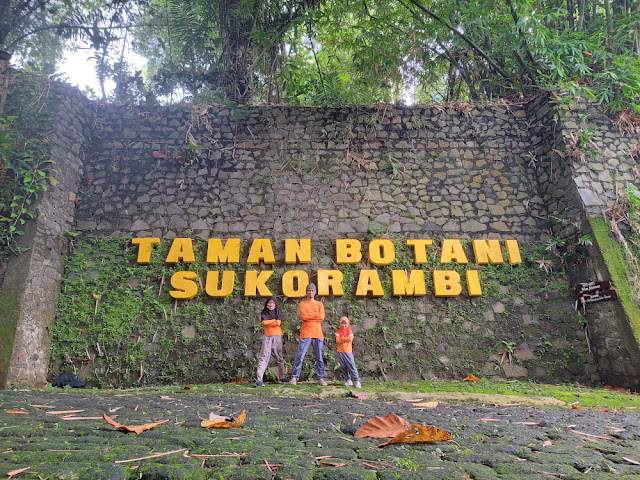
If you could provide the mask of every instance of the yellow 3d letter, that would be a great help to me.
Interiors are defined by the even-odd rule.
[[[460,275],[454,271],[442,271],[434,270],[433,273],[434,293],[436,297],[451,297],[459,295],[461,292],[462,288],[460,284]]]
[[[478,270],[467,270],[466,273],[466,277],[468,293],[470,297],[477,296],[481,296],[482,292],[478,274]]]
[[[195,258],[193,250],[192,238],[175,238],[165,261],[167,263],[177,263],[180,261],[187,263],[195,262]]]
[[[468,262],[467,258],[462,247],[461,242],[457,239],[444,239],[442,245],[441,257],[440,262],[444,264],[454,261],[460,264],[467,264]]]
[[[266,281],[270,278],[274,271],[264,271],[260,272],[248,270],[245,274],[245,290],[244,295],[250,297],[254,297],[259,294],[261,296],[271,296],[272,294],[266,285]]]
[[[306,263],[310,263],[311,259],[311,240],[307,238],[308,239],[299,239],[299,244],[297,239],[285,239],[285,264]]]
[[[520,253],[517,240],[513,239],[509,240],[505,240],[505,244],[507,251],[510,265],[521,263],[522,262]]]
[[[208,239],[207,259],[207,263],[238,263],[240,260],[240,238],[233,238],[227,239],[224,245],[222,243],[222,238]]]
[[[358,263],[362,259],[361,244],[359,240],[353,239],[336,239],[336,264],[353,264]]]
[[[223,298],[229,296],[233,291],[235,280],[235,271],[222,271],[222,279],[220,288],[218,288],[221,271],[207,271],[205,290],[208,295],[215,298]]]
[[[342,296],[344,293],[342,284],[343,276],[342,272],[338,270],[317,270],[318,292],[318,296],[327,296],[331,294],[334,296]]]
[[[426,247],[433,245],[432,240],[426,239],[408,239],[406,242],[407,245],[414,248],[414,253],[415,263],[418,264],[427,263]]]
[[[198,287],[194,280],[197,278],[197,273],[190,271],[180,271],[173,274],[170,281],[171,285],[175,290],[169,290],[172,298],[185,300],[194,298],[198,291]]]
[[[247,263],[252,264],[258,264],[261,260],[266,264],[275,264],[275,259],[271,243],[269,239],[255,239],[253,242],[248,255]]]
[[[361,270],[360,273],[355,295],[358,296],[366,296],[370,293],[375,297],[379,297],[384,295],[383,288],[377,272],[376,270]]]
[[[148,264],[150,261],[152,246],[161,243],[159,238],[132,238],[132,244],[139,245],[139,247],[137,259],[137,263],[142,264]]]
[[[412,270],[410,273],[409,278],[404,270],[392,270],[393,295],[402,296],[419,296],[426,295],[426,288],[424,274],[424,270]]]
[[[306,287],[309,283],[309,278],[307,272],[300,270],[291,270],[285,272],[282,277],[282,291],[285,296],[293,298],[301,298],[306,296]]]
[[[369,259],[371,263],[378,266],[391,264],[395,258],[395,249],[393,244],[390,240],[384,239],[377,239],[371,241],[369,245]]]
[[[480,265],[487,265],[488,263],[495,264],[503,264],[503,258],[499,240],[492,239],[490,240],[473,240],[472,244],[476,263]]]

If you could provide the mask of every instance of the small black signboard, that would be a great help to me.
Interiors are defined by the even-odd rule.
[[[595,303],[610,300],[616,300],[618,297],[615,288],[612,286],[610,281],[603,281],[599,282],[589,281],[590,282],[579,283],[573,286],[573,290],[577,293],[576,309],[578,310],[580,303],[584,309],[587,303]]]

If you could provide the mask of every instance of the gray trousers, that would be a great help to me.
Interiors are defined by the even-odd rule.
[[[257,381],[262,381],[264,373],[266,371],[272,352],[278,365],[279,373],[279,379],[282,380],[285,376],[285,368],[283,360],[282,335],[275,335],[273,336],[267,336],[263,337],[261,352],[259,353],[257,372]]]
[[[338,360],[341,370],[341,372],[345,380],[359,381],[359,376],[357,368],[355,362],[353,353],[348,353],[338,352]]]

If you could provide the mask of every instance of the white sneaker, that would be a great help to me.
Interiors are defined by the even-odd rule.
[[[297,383],[297,379],[293,377],[292,377],[289,382],[289,385],[296,385]]]
[[[359,389],[363,387],[361,387],[361,383],[360,381],[356,381],[355,384],[355,388]]]
[[[318,380],[318,384],[321,386],[327,386],[328,384],[324,378]]]
[[[352,379],[348,379],[344,384],[346,386],[352,386],[353,384],[351,380]]]

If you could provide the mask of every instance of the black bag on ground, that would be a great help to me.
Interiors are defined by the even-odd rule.
[[[73,388],[81,388],[85,387],[86,383],[83,379],[73,374],[67,373],[62,373],[56,377],[52,382],[52,386],[62,388],[68,385]]]

